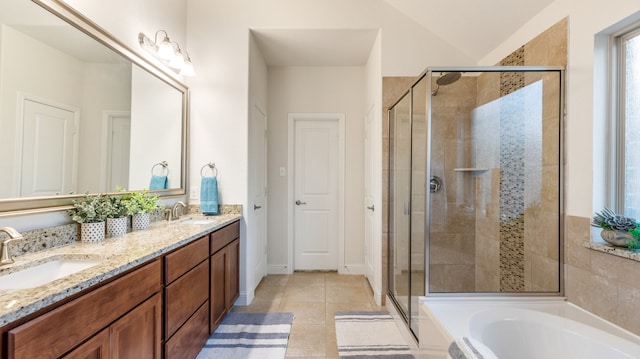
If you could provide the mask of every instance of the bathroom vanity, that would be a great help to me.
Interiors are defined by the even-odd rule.
[[[222,318],[230,309],[239,294],[239,214],[226,214],[195,222],[183,221],[154,223],[149,230],[130,233],[122,237],[109,239],[102,243],[77,243],[16,258],[16,263],[9,266],[18,269],[60,258],[89,258],[98,264],[43,285],[31,288],[0,290],[1,358],[194,358]]]

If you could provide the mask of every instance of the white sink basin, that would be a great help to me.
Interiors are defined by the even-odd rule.
[[[101,263],[100,259],[77,259],[57,258],[34,266],[28,267],[12,273],[0,276],[0,290],[7,289],[24,289],[37,287],[78,272]]]

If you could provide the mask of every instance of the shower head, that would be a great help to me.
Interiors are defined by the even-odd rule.
[[[437,78],[436,83],[437,85],[436,89],[432,92],[432,96],[436,96],[438,92],[440,86],[445,86],[454,83],[459,80],[461,76],[461,72],[450,72],[445,74],[441,74],[441,76]]]

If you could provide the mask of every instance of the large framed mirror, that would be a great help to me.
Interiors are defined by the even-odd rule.
[[[0,4],[0,134],[0,216],[59,210],[70,205],[73,199],[86,193],[112,193],[121,188],[129,191],[151,189],[162,197],[185,195],[188,139],[188,90],[186,86],[130,49],[98,26],[59,0],[3,0]]]

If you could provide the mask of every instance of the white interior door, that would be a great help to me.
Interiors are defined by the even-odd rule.
[[[266,210],[267,203],[266,198],[267,194],[266,165],[267,160],[266,121],[266,116],[258,106],[254,106],[253,110],[251,126],[251,141],[249,145],[250,149],[251,163],[249,167],[249,176],[251,183],[251,191],[250,196],[253,200],[253,217],[255,240],[256,245],[255,250],[255,263],[256,272],[255,277],[256,283],[259,283],[261,278],[265,276],[267,271],[267,233]]]
[[[115,191],[117,186],[125,189],[129,189],[129,169],[131,124],[130,113],[126,112],[112,112],[107,115],[108,126],[107,137],[107,143],[106,178],[107,178],[106,191],[111,192]]]
[[[375,201],[375,195],[374,191],[375,185],[374,167],[375,149],[374,145],[375,137],[375,129],[373,121],[374,117],[372,112],[373,108],[365,115],[365,130],[364,153],[365,159],[364,168],[365,172],[364,181],[364,217],[365,221],[364,236],[364,246],[365,274],[369,281],[372,288],[376,288],[374,265],[374,246],[375,220],[374,211],[377,210],[374,205]]]
[[[20,193],[21,197],[47,196],[72,193],[76,191],[77,155],[78,140],[77,135],[78,129],[76,113],[70,110],[27,99],[23,99],[22,167],[20,173]]]
[[[340,161],[339,127],[339,119],[334,118],[313,118],[295,119],[294,124],[294,192],[294,269],[299,270],[338,270],[339,218],[339,189],[341,172],[339,168]]]

